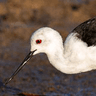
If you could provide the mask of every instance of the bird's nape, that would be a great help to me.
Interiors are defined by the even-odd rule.
[[[31,58],[32,56],[33,58],[33,54],[36,50],[32,51],[30,51],[29,54],[28,54],[20,65],[12,75],[10,78],[5,81],[4,86],[10,82],[14,77],[24,66]]]

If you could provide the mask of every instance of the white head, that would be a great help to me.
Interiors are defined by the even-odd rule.
[[[62,48],[64,47],[58,45],[62,45],[63,42],[61,37],[59,33],[56,31],[52,29],[47,27],[42,27],[44,28],[41,28],[36,31],[32,34],[31,41],[31,49],[29,53],[25,58],[18,68],[17,69],[13,74],[5,83],[5,85],[10,82],[13,78],[22,68],[33,55],[40,53],[47,53],[45,54],[49,55],[53,54],[57,52],[58,53],[57,51],[62,47]]]
[[[31,41],[31,50],[29,51],[33,51],[36,50],[33,55],[40,53],[48,53],[46,54],[51,53],[52,53],[56,50],[53,49],[56,49],[57,46],[61,44],[59,43],[62,43],[62,39],[59,33],[53,29],[48,27],[45,27],[41,28],[36,31],[32,34]]]

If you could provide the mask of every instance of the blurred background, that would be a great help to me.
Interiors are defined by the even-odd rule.
[[[85,21],[95,16],[96,16],[96,0],[0,0],[0,78],[1,86],[6,79],[10,77],[12,73],[13,73],[23,60],[30,50],[30,38],[32,33],[36,30],[42,27],[47,26],[52,28],[58,31],[62,36],[64,41],[67,36],[76,26]],[[8,86],[5,91],[1,91],[1,96],[5,95],[6,96],[10,96],[14,94],[18,94],[20,92],[24,92],[37,94],[50,95],[56,95],[77,96],[95,96],[96,94],[96,71],[87,72],[73,75],[68,75],[60,72],[53,67],[49,62],[46,55],[44,54],[40,54],[35,56],[28,62],[28,63],[21,71],[7,86]]]

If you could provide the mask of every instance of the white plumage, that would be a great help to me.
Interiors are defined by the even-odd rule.
[[[59,70],[64,73],[71,74],[83,72],[91,70],[96,68],[96,47],[94,46],[88,47],[86,43],[79,39],[77,36],[78,33],[73,33],[69,34],[65,41],[64,45],[63,46],[63,41],[61,36],[60,35],[57,31],[47,27],[43,27],[45,28],[41,28],[35,32],[34,33],[31,38],[31,51],[35,51],[33,50],[38,49],[34,52],[33,56],[34,55],[38,53],[44,53],[42,52],[46,53],[51,64]],[[36,40],[38,40],[38,39],[42,40],[42,43],[38,44],[36,44]]]

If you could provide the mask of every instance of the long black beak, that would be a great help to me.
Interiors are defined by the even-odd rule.
[[[30,59],[33,55],[33,54],[36,50],[32,51],[33,52],[30,51],[29,53],[20,65],[12,75],[10,78],[5,81],[4,85],[8,84],[14,77],[24,66]]]

